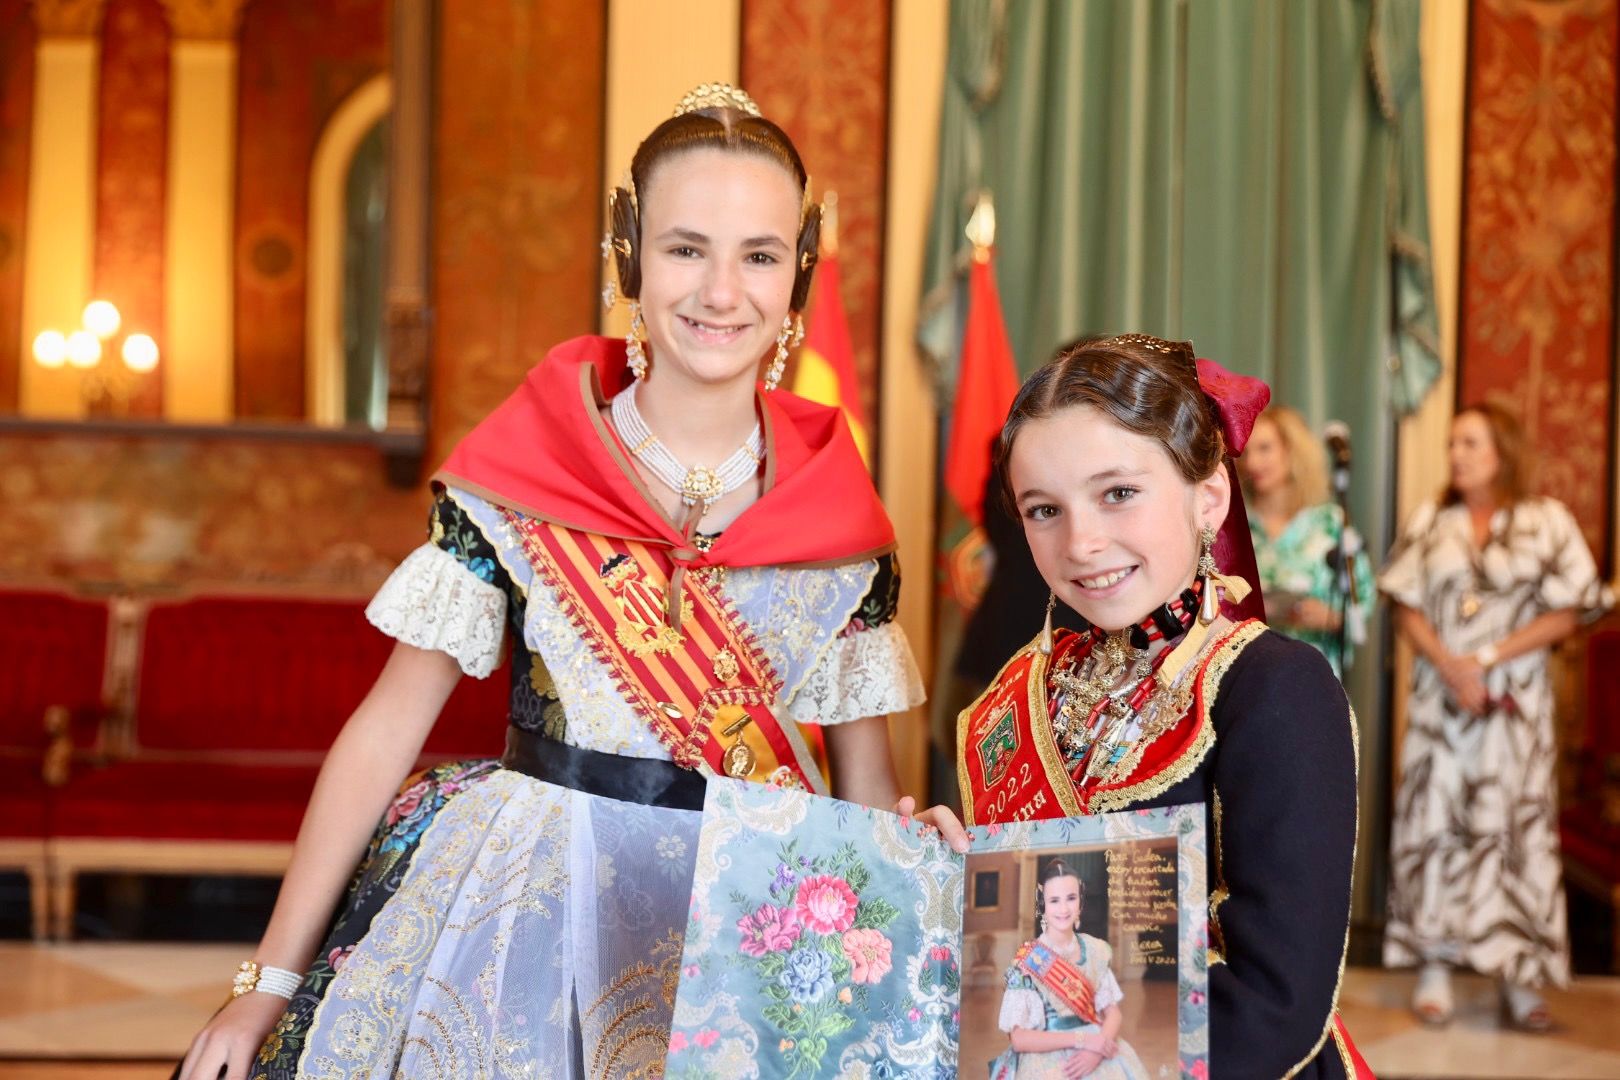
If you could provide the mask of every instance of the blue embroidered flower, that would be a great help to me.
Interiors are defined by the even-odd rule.
[[[782,983],[794,1001],[805,1004],[815,1003],[832,991],[834,984],[831,971],[831,961],[828,955],[819,949],[797,949],[789,955],[781,977]]]
[[[779,863],[776,869],[775,876],[769,890],[773,895],[778,895],[796,885],[797,877],[792,868],[785,863]]]
[[[468,560],[466,564],[474,574],[487,584],[493,584],[495,579],[495,565],[492,559],[480,556]]]

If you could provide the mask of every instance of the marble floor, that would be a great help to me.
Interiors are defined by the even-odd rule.
[[[193,1034],[219,1004],[244,948],[240,945],[203,945],[76,943],[37,946],[24,942],[0,942],[0,1079],[9,1080],[163,1080]],[[1458,978],[1458,1017],[1447,1030],[1426,1029],[1406,1010],[1413,974],[1372,969],[1350,969],[1340,998],[1346,1022],[1381,1080],[1480,1078],[1495,1080],[1612,1080],[1620,1077],[1620,978],[1581,977],[1569,990],[1548,994],[1559,1029],[1546,1037],[1503,1032],[1498,1028],[1494,987],[1481,977]]]

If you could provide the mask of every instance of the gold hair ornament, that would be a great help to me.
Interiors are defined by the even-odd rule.
[[[1172,341],[1141,333],[1128,333],[1108,338],[1100,343],[1104,346],[1135,345],[1152,351],[1173,355],[1181,359],[1190,366],[1196,364],[1196,358],[1191,341]]]
[[[681,98],[671,116],[678,117],[688,113],[708,108],[719,108],[724,107],[736,109],[754,117],[761,115],[758,105],[745,91],[728,83],[718,82],[700,84]]]

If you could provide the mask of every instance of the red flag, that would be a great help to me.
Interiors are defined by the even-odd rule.
[[[974,259],[970,272],[968,309],[945,466],[945,485],[968,519],[976,526],[983,525],[983,495],[991,466],[992,442],[1001,429],[1018,389],[1018,379],[988,252]]]

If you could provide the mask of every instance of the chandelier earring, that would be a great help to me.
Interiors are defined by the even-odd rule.
[[[784,316],[782,327],[777,337],[774,355],[764,377],[764,385],[767,390],[777,390],[785,371],[790,344],[796,345],[802,338],[802,318],[795,315]]]
[[[1053,617],[1056,600],[1055,592],[1049,592],[1049,598],[1046,606],[1043,626],[1040,636],[1040,642],[1039,647],[1042,654],[1050,656],[1054,648],[1053,635]]]
[[[631,300],[629,304],[631,319],[629,328],[626,334],[627,362],[630,371],[635,379],[644,379],[648,371],[648,360],[644,347],[645,325],[642,316],[641,307],[638,300]]]
[[[1201,549],[1196,573],[1204,582],[1203,593],[1199,616],[1199,620],[1206,625],[1213,622],[1219,615],[1220,599],[1217,580],[1220,576],[1213,554],[1213,549],[1216,533],[1212,527],[1206,525],[1199,531]]]

